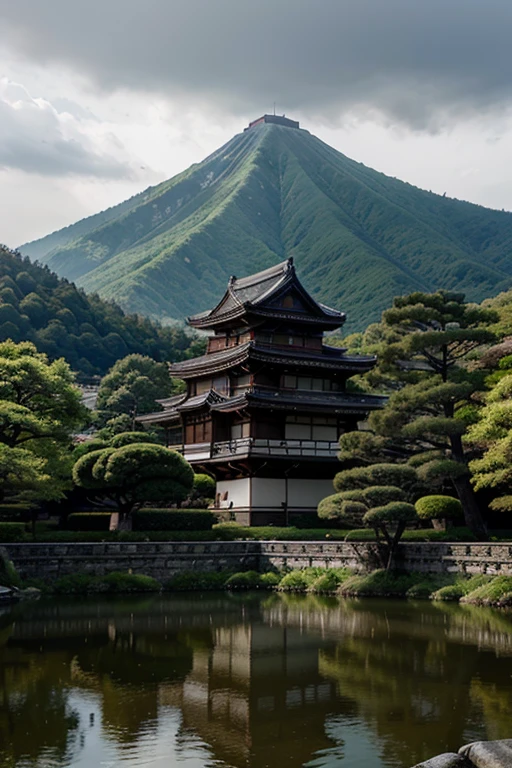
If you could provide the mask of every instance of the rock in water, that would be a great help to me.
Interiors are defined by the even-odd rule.
[[[443,754],[413,766],[413,768],[465,768],[468,764],[465,758],[461,754],[451,753],[443,753]]]
[[[475,742],[464,746],[459,750],[459,754],[466,757],[474,768],[512,768],[512,739],[507,740],[480,742]]]

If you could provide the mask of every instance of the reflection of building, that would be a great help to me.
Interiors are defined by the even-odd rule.
[[[287,522],[291,514],[316,511],[318,502],[332,491],[332,480],[337,468],[338,437],[342,432],[354,430],[370,411],[382,407],[384,398],[356,393],[347,389],[348,378],[371,369],[377,360],[372,356],[348,356],[345,349],[324,345],[323,333],[339,328],[345,320],[345,314],[316,302],[298,280],[291,258],[284,262],[257,274],[240,279],[231,277],[226,293],[215,308],[188,319],[193,328],[210,332],[207,353],[201,357],[173,364],[170,372],[187,383],[187,393],[162,402],[164,411],[139,417],[140,424],[157,424],[168,429],[169,438],[195,468],[215,475],[217,482],[217,504],[232,510],[232,516],[244,523]]]
[[[339,710],[341,702],[334,703],[337,698],[335,684],[321,676],[318,670],[319,642],[298,631],[270,627],[259,624],[242,624],[215,630],[213,649],[194,652],[193,668],[183,684],[181,707],[185,726],[197,732],[212,748],[216,758],[236,766],[265,766],[277,768],[284,764],[299,766],[311,760],[316,751],[332,747],[333,743],[325,734],[324,724],[326,716],[334,707]]]
[[[137,754],[141,765],[150,765],[156,744],[172,761],[173,749],[186,758],[188,746],[200,746],[208,757],[202,764],[249,768],[299,766],[321,757],[325,764],[338,764],[340,748],[348,758],[355,742],[390,765],[408,765],[459,745],[470,738],[505,738],[509,735],[512,687],[503,672],[511,646],[511,619],[507,614],[467,607],[382,601],[341,601],[283,595],[259,598],[221,595],[179,596],[113,601],[22,603],[13,610],[10,626],[0,627],[0,765],[39,764],[42,755],[55,766],[76,765],[78,753],[94,739],[95,754],[106,764],[124,764],[116,755]]]

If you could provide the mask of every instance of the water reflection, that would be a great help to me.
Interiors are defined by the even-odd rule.
[[[0,764],[8,768],[95,768],[99,765],[156,768],[179,763],[186,768],[229,767],[271,768],[308,765],[318,768],[402,768],[476,738],[511,738],[512,699],[512,618],[503,612],[465,607],[380,601],[341,601],[311,597],[190,595],[139,600],[54,601],[20,605],[0,616]]]

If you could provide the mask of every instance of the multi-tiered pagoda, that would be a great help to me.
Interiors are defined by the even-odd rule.
[[[206,355],[171,365],[171,375],[185,380],[187,388],[184,394],[162,401],[163,411],[138,418],[139,423],[162,425],[166,430],[169,445],[181,451],[197,472],[205,472],[215,476],[217,484],[216,506],[229,511],[229,517],[245,524],[289,523],[299,514],[316,512],[318,501],[333,492],[332,479],[338,469],[337,460],[338,438],[343,432],[355,430],[371,411],[382,406],[384,398],[346,391],[349,377],[371,370],[377,360],[372,356],[348,356],[343,348],[327,346],[323,340],[324,333],[340,328],[346,315],[316,302],[300,284],[291,259],[244,279],[230,278],[226,293],[215,308],[187,319],[189,324],[198,330],[210,332]]]

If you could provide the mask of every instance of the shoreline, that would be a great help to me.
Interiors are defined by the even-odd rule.
[[[255,570],[202,572],[186,571],[174,574],[164,581],[139,573],[113,571],[101,577],[79,572],[48,581],[33,579],[22,580],[21,589],[35,590],[43,596],[89,595],[123,595],[137,593],[209,592],[213,591],[236,592],[263,591],[285,594],[310,595],[347,599],[378,598],[445,602],[502,609],[512,608],[512,576],[471,576],[415,573],[377,570],[367,573],[358,573],[345,569],[311,567],[284,571],[271,570],[262,573]]]

